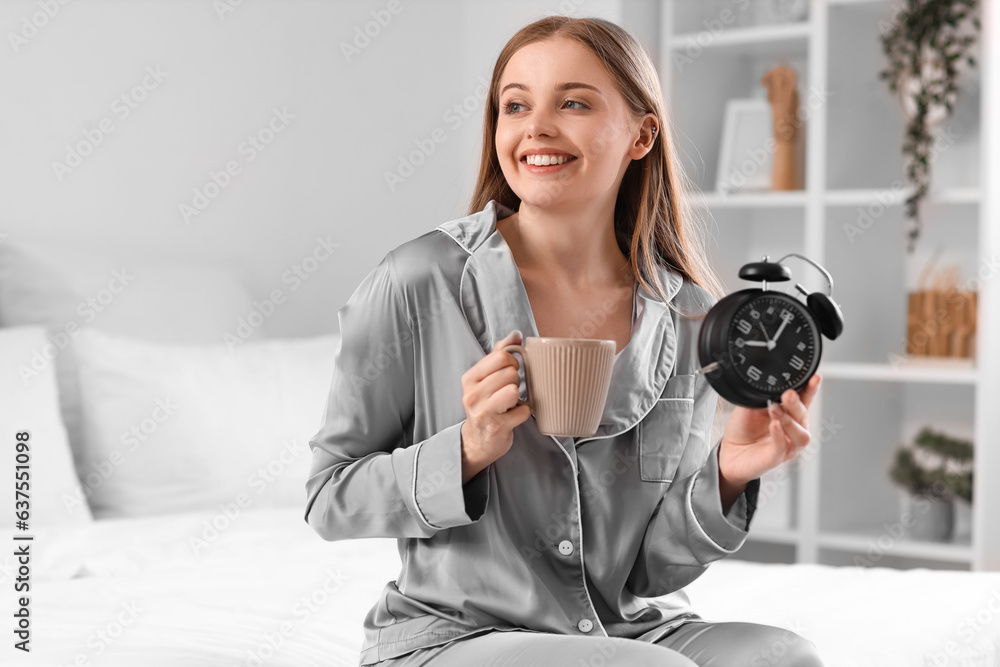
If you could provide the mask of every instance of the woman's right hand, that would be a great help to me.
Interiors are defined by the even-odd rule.
[[[528,419],[531,413],[529,405],[518,405],[520,380],[518,370],[520,364],[513,354],[502,349],[508,345],[522,343],[522,333],[516,330],[496,343],[493,350],[462,375],[463,401],[467,417],[461,428],[461,436],[463,484],[507,452],[513,444],[513,429]]]

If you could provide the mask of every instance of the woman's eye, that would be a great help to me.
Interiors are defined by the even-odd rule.
[[[518,108],[524,106],[516,102],[508,102],[503,107],[504,112],[509,115],[511,114],[520,113]],[[575,104],[580,106],[577,108],[586,109],[590,108],[584,103],[573,100],[567,100],[564,104],[569,105]]]

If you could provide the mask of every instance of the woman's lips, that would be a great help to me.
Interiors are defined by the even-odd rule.
[[[574,157],[561,164],[540,166],[528,164],[526,158],[522,158],[520,161],[521,165],[530,173],[542,174],[555,172],[565,168],[571,165],[578,160]]]

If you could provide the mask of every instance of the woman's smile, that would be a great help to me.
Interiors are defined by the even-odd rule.
[[[560,156],[530,155],[521,158],[520,163],[529,173],[538,174],[545,174],[567,169],[577,161],[576,157],[560,155]],[[542,164],[532,164],[533,161]]]

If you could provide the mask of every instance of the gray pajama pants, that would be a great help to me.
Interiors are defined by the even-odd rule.
[[[488,633],[454,641],[446,645],[419,649],[409,654],[377,663],[379,667],[716,667],[823,667],[814,645],[799,635],[783,628],[750,623],[689,621],[683,624],[655,643],[635,639],[545,634],[513,631]]]

